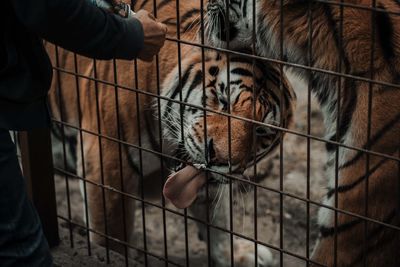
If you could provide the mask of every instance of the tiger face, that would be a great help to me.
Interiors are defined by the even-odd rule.
[[[253,4],[257,4],[255,0],[209,0],[207,4],[206,16],[207,22],[205,25],[206,40],[207,44],[217,47],[229,48],[235,50],[248,47],[251,47],[253,39]],[[226,7],[227,2],[229,2],[229,8]]]
[[[281,94],[279,90],[279,71],[259,62],[254,63],[245,57],[231,56],[229,62],[224,54],[213,51],[207,51],[205,55],[204,74],[203,70],[201,53],[192,56],[182,62],[181,83],[179,81],[179,72],[176,68],[166,80],[163,88],[164,96],[174,100],[162,102],[161,111],[162,120],[164,123],[163,132],[165,140],[172,141],[175,145],[175,149],[181,158],[194,164],[200,164],[221,172],[227,172],[242,173],[248,166],[262,158],[276,146],[278,138],[278,131],[268,125],[284,126],[291,120],[294,94],[286,82],[282,96],[285,113],[281,115]],[[257,125],[251,121],[263,122],[267,125]],[[180,101],[185,102],[181,106]]]

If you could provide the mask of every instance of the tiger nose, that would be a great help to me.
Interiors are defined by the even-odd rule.
[[[210,138],[208,141],[207,150],[208,148],[208,163],[210,163],[216,160],[216,153],[215,151],[213,138]]]

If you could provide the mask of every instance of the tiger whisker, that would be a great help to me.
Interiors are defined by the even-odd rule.
[[[183,32],[186,33],[188,33],[192,27],[193,25],[194,27],[194,25],[199,23],[199,20],[198,19],[200,18],[201,14],[200,14],[194,18],[193,19],[192,23],[187,26],[187,31]]]
[[[183,128],[180,127],[181,125],[172,120],[165,119],[163,122],[163,126],[167,127],[170,131],[176,135],[174,137],[178,138],[179,137],[186,132],[188,128],[184,126],[183,127]]]
[[[173,111],[179,118],[180,121],[181,119],[181,114],[177,111],[171,107],[167,107],[168,114],[171,114]],[[184,122],[186,123],[185,120]]]
[[[242,215],[243,213],[242,222],[242,233],[244,233],[245,226],[246,212],[245,199],[242,193],[241,189],[242,183],[240,181],[236,181],[237,187],[237,191],[240,199],[242,203]]]
[[[175,125],[179,125],[180,126],[181,124],[183,125],[183,129],[186,130],[190,127],[189,126],[186,121],[182,120],[179,118],[177,118],[171,114],[171,111],[175,112],[177,112],[171,109],[169,111],[165,113],[165,117],[162,121],[164,124],[168,122],[171,124]],[[158,116],[157,119],[159,119]],[[179,127],[177,127],[177,128],[181,128]]]
[[[221,184],[218,184],[217,192],[211,204],[212,207],[216,202],[220,188],[221,188]]]
[[[170,132],[173,137],[178,138],[179,138],[178,134],[175,131],[175,130],[172,125],[166,123],[168,122],[164,121],[163,122],[163,126],[167,128]],[[178,130],[179,130],[179,128],[177,129]],[[179,132],[181,131],[179,131],[177,131]]]
[[[213,213],[211,217],[211,222],[214,222],[215,216],[218,209],[218,204],[220,200],[220,196],[223,189],[221,184],[218,184],[218,187],[217,192],[214,198],[213,203],[211,206],[215,208],[213,208]]]
[[[219,187],[221,187],[220,193],[219,193],[217,202],[216,202],[212,217],[212,221],[213,221],[217,213],[217,211],[221,204],[221,201],[222,197],[225,193],[226,186],[222,184],[219,184]]]

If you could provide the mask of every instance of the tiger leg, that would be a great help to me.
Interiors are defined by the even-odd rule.
[[[337,226],[335,230],[335,212],[326,208],[321,208],[319,216],[321,226],[319,240],[312,257],[315,262],[328,266],[352,267],[359,266],[400,266],[400,258],[397,253],[400,246],[400,231],[362,218],[343,213],[337,211]],[[398,195],[399,179],[398,162],[376,158],[371,160],[371,169],[368,181],[368,209],[366,209],[366,179],[358,184],[353,181],[360,181],[359,177],[363,178],[366,176],[354,176],[358,171],[351,168],[340,173],[339,186],[340,190],[336,190],[338,209],[370,218],[377,221],[396,226],[400,226],[400,217]],[[335,193],[328,196],[325,203],[334,206]],[[358,164],[364,169],[363,174],[365,174],[365,164]]]
[[[134,212],[135,208],[134,201],[118,192],[114,192],[108,187],[121,191],[123,186],[124,193],[134,193],[138,187],[137,183],[138,179],[133,177],[133,173],[128,164],[126,149],[121,148],[121,157],[122,167],[120,165],[118,144],[109,140],[101,139],[101,152],[99,148],[99,137],[83,133],[84,160],[80,156],[80,150],[78,147],[78,166],[84,162],[85,167],[86,185],[86,192],[89,215],[89,223],[90,229],[95,230],[90,235],[92,241],[103,246],[107,246],[111,249],[120,253],[125,253],[125,249],[122,243],[104,239],[106,235],[124,242],[129,242],[133,233],[134,221]],[[78,171],[82,173],[82,168],[78,167]],[[122,170],[122,178],[122,182],[120,170]],[[82,193],[84,187],[81,185]]]
[[[209,195],[208,199],[204,189],[191,207],[190,210],[194,217],[206,222],[207,220],[207,210],[209,207],[209,220],[211,224],[223,229],[229,230],[229,185],[224,184],[220,184],[218,189],[212,186],[209,187]],[[199,238],[207,243],[207,237],[210,237],[209,243],[210,247],[211,259],[214,266],[222,267],[231,266],[231,241],[230,234],[211,226],[208,231],[206,224],[198,222]],[[255,266],[254,249],[254,243],[246,240],[234,237],[233,244],[234,266],[241,267]],[[260,245],[258,247],[258,253],[257,266],[263,267],[272,266],[273,262],[272,255],[269,249]]]
[[[359,151],[353,151],[339,148],[338,183],[336,187],[334,175],[330,179],[330,188],[324,202],[325,205],[338,208],[336,215],[334,210],[322,207],[319,212],[320,238],[313,254],[313,260],[326,266],[400,266],[400,258],[397,251],[400,246],[400,231],[395,228],[400,226],[400,175],[399,163],[392,159],[371,155],[367,158],[366,154]],[[373,126],[369,145],[373,151],[381,152],[393,157],[398,157],[399,153],[400,113],[389,112],[395,110],[399,99],[393,92],[388,90],[375,92],[372,110],[374,111],[370,120],[365,113],[368,98],[364,94],[369,90],[360,90],[357,104],[359,108],[354,112],[352,124],[346,142],[351,145],[361,147],[368,143],[366,135],[369,120]],[[398,98],[395,102],[387,100]],[[333,168],[327,174],[332,174]],[[353,143],[359,141],[358,145]],[[367,172],[367,161],[369,164]]]
[[[358,82],[346,82],[343,90],[344,104],[342,110],[341,118],[348,123],[346,127],[342,126],[337,132],[330,132],[331,136],[342,135],[341,143],[353,147],[362,147],[388,156],[386,158],[356,150],[343,147],[327,146],[329,158],[326,173],[328,180],[328,193],[324,201],[325,205],[332,208],[321,208],[318,217],[320,229],[320,239],[313,255],[314,260],[327,266],[400,266],[400,258],[397,251],[400,246],[400,236],[398,228],[400,224],[400,164],[389,157],[398,157],[400,152],[400,117],[399,108],[400,96],[399,91],[374,85],[372,89],[370,83]],[[388,76],[390,72],[381,69],[374,74],[382,80],[392,80]],[[338,171],[338,176],[336,181],[336,167]],[[338,208],[335,214],[334,207]]]

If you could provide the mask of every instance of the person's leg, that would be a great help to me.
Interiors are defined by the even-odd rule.
[[[39,218],[33,206],[27,196],[25,182],[21,172],[16,153],[16,149],[7,130],[0,129],[0,266],[4,267],[13,266],[27,266],[31,267],[42,266],[52,266],[52,261],[48,245],[42,230]]]

